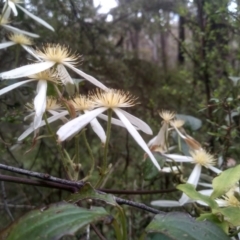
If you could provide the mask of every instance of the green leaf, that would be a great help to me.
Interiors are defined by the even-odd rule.
[[[214,208],[218,208],[218,206],[216,202],[212,199],[209,197],[202,194],[197,191],[196,190],[192,184],[191,184],[185,183],[187,184],[181,184],[177,186],[177,190],[178,189],[184,192],[190,199],[194,200],[198,200],[202,201],[207,204],[207,205],[213,209]]]
[[[226,208],[221,208],[215,209],[214,208],[213,213],[217,214],[221,213],[229,223],[233,224],[235,226],[240,226],[240,208],[238,207],[224,207]]]
[[[94,199],[104,201],[104,202],[113,206],[116,206],[117,204],[115,200],[113,195],[110,194],[100,193],[91,186],[90,183],[85,183],[83,187],[81,188],[79,192],[72,194],[65,200],[72,203],[73,203],[77,202],[81,200],[88,199]]]
[[[218,226],[226,233],[228,233],[229,227],[229,226],[228,222],[219,218],[220,217],[212,213],[203,213],[205,214],[201,214],[201,216],[197,218],[197,221],[203,221],[207,220],[212,222]]]
[[[190,127],[192,131],[195,131],[199,129],[199,127],[200,129],[202,125],[202,121],[199,119],[192,116],[180,114],[176,114],[176,118],[179,119],[184,120],[185,122],[184,126]]]
[[[218,176],[214,178],[212,183],[214,191],[213,192],[211,196],[211,198],[215,199],[216,198],[223,195],[227,192],[233,187],[234,187],[239,180],[240,178],[240,165],[237,165],[237,166],[224,171]]]
[[[21,240],[32,239],[36,240],[49,239],[53,240],[55,239],[59,239],[63,236],[68,235],[72,235],[81,228],[94,221],[99,220],[109,215],[108,214],[103,207],[94,207],[90,210],[78,207],[72,204],[69,204],[64,202],[60,202],[43,208],[34,210],[28,213],[15,222],[9,227],[7,229],[0,233],[0,239],[5,240]]]
[[[202,222],[198,222],[185,213],[176,212],[172,212],[165,215],[159,215],[161,214],[156,215],[152,222],[148,225],[145,231],[148,233],[161,233],[163,237],[158,239],[173,239],[177,240],[181,239],[188,240],[229,240],[229,238],[221,229],[211,222],[207,221]]]

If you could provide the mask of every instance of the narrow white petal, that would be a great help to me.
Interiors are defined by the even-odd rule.
[[[99,81],[93,77],[76,68],[74,67],[70,64],[66,62],[64,63],[63,64],[71,69],[81,76],[83,77],[90,82],[96,86],[104,90],[108,90],[108,88],[103,84]]]
[[[32,79],[31,80],[27,80],[15,83],[6,87],[2,89],[0,89],[0,95],[2,95],[16,88],[29,82],[35,81],[37,80]]]
[[[213,166],[209,166],[209,170],[210,169],[214,172],[218,174],[222,173],[222,170],[219,169]]]
[[[28,119],[33,117],[35,114],[33,111],[32,113],[31,113],[28,115],[24,117],[24,121],[28,120]]]
[[[57,69],[58,75],[61,81],[64,85],[70,84],[74,84],[73,80],[72,79],[64,66],[65,65],[59,64],[58,63]]]
[[[182,206],[188,202],[190,201],[190,199],[187,195],[183,193],[180,199],[179,198],[179,202],[180,206]]]
[[[54,116],[60,115],[59,114],[59,112],[49,109],[48,111],[47,109],[48,112]],[[64,123],[64,124],[68,122],[68,119],[67,118],[63,116],[63,117],[58,118]]]
[[[112,117],[111,120],[111,124],[112,124],[126,128],[125,127],[125,125],[118,119]],[[97,117],[102,119],[104,119],[102,120],[108,121],[108,116],[104,114],[101,114]]]
[[[151,135],[153,134],[151,129],[148,124],[143,121],[140,119],[125,111],[121,109],[121,110],[127,118],[131,123],[139,128],[139,129],[147,134]]]
[[[1,73],[0,76],[3,79],[11,79],[24,77],[32,75],[40,72],[50,68],[51,67],[56,63],[53,62],[40,62],[42,63],[37,63],[31,64],[14,69],[6,72]]]
[[[40,37],[39,36],[39,35],[32,33],[22,30],[19,29],[11,26],[9,25],[3,24],[5,25],[1,25],[7,30],[15,33],[24,34],[31,37],[36,38]]]
[[[42,25],[51,30],[54,31],[54,28],[52,26],[42,19],[34,15],[28,11],[24,8],[22,7],[18,4],[15,5],[19,8],[27,15]]]
[[[106,140],[106,135],[104,130],[100,124],[97,120],[96,118],[94,119],[90,122],[90,123],[93,130],[98,136],[103,144],[105,144]]]
[[[3,43],[0,44],[0,49],[3,49],[16,44],[17,43],[15,43],[11,41]]]
[[[151,201],[151,202],[150,204],[154,206],[165,207],[179,207],[181,206],[179,202],[178,201],[168,200],[157,200],[155,201]]]
[[[5,20],[9,19],[11,13],[11,9],[8,4],[8,1],[5,1],[4,8],[3,6],[2,13],[2,18],[7,19]]]
[[[11,9],[13,12],[14,16],[17,16],[18,14],[16,7],[14,3],[8,0],[8,5]]]
[[[179,167],[175,166],[172,167],[163,167],[161,171],[163,172],[167,172],[168,173],[178,171],[178,169],[181,169],[180,165]]]
[[[102,107],[101,107],[88,112],[70,121],[64,125],[57,131],[57,136],[58,134],[59,141],[63,141],[67,139],[68,137],[72,136],[78,132],[85,126],[95,118],[101,113],[105,111],[108,108]]]
[[[155,141],[156,141],[157,137],[156,135],[155,137],[150,140],[147,145],[150,147],[151,146],[152,146]]]
[[[64,111],[62,112],[57,115],[55,115],[47,119],[47,120],[49,124],[59,119],[60,119],[65,116],[69,114],[68,111]],[[34,131],[33,124],[31,124],[29,128],[22,133],[20,137],[19,135],[18,141],[21,141],[29,135]],[[46,124],[44,120],[42,121],[41,122],[41,123],[39,127],[45,126]]]
[[[215,199],[215,200],[217,203],[219,207],[225,207],[229,206],[228,202],[226,200],[222,199]]]
[[[122,111],[121,109],[113,109],[114,111],[123,123],[129,132],[135,140],[142,148],[148,155],[152,161],[155,166],[156,166],[158,170],[162,170],[161,169],[157,161],[150,150],[145,142],[135,128],[129,121]]]
[[[187,181],[187,183],[194,185],[196,187],[198,183],[200,177],[202,166],[199,164],[195,164],[194,168],[189,177]]]
[[[43,80],[39,80],[38,82],[37,89],[37,94],[34,100],[35,117],[34,118],[34,129],[36,129],[40,126],[42,119],[42,117],[45,111],[46,107],[46,101],[47,85],[47,81]]]
[[[167,158],[166,161],[171,162],[172,162],[173,159],[175,162],[192,162],[193,160],[193,158],[186,156],[179,155],[175,154],[161,154]]]
[[[198,191],[200,193],[206,196],[211,196],[211,195],[213,191],[213,189],[207,189]]]
[[[40,62],[42,62],[42,60],[35,54],[35,50],[31,47],[25,45],[21,45],[28,53],[34,57]]]

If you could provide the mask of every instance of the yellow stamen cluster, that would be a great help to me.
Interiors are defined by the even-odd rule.
[[[227,196],[223,196],[224,200],[227,201],[227,205],[230,206],[236,207],[240,207],[240,203],[238,199],[235,197],[234,192],[235,191],[231,190],[225,194]]]
[[[95,106],[96,107],[118,108],[131,107],[135,105],[137,103],[135,102],[137,98],[133,96],[128,92],[122,91],[124,90],[109,89],[106,91],[101,90],[97,89],[96,91],[91,93],[90,98]]]
[[[17,44],[24,45],[32,45],[33,43],[31,39],[26,36],[22,34],[11,34],[9,37],[9,39],[13,42]]]
[[[42,50],[38,49],[36,50],[36,54],[41,58],[44,60],[49,61],[51,61],[60,64],[66,62],[67,62],[73,65],[77,64],[79,59],[79,55],[73,54],[72,54],[70,49],[69,48],[65,46],[61,46],[60,44],[47,44]]]
[[[60,81],[57,77],[57,75],[54,70],[46,70],[41,72],[28,76],[28,77],[32,79],[40,80],[44,80],[49,81],[55,83],[60,83]]]
[[[160,112],[159,113],[160,117],[162,118],[164,123],[170,123],[171,120],[175,117],[175,113],[170,111],[164,110]]]
[[[215,160],[214,156],[207,152],[203,149],[202,149],[200,150],[199,150],[191,152],[189,153],[191,154],[193,159],[193,163],[202,165],[203,166],[207,168],[209,168],[211,166],[215,165],[216,161],[216,158]]]
[[[90,110],[94,108],[94,106],[92,102],[88,97],[84,96],[79,95],[81,96],[77,97],[70,101],[70,102],[74,107],[76,111],[79,111]]]
[[[56,98],[52,97],[48,97],[47,99],[46,106],[46,110],[56,110],[61,108],[61,105],[58,103]]]
[[[179,128],[178,129],[182,127],[185,123],[185,121],[180,119],[177,119],[170,121],[170,125],[175,128]]]

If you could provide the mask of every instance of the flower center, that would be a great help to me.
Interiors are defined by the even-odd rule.
[[[49,61],[51,61],[60,64],[66,62],[67,62],[74,65],[78,63],[79,57],[78,55],[74,54],[71,53],[70,49],[65,46],[62,46],[58,44],[57,45],[51,44],[47,44],[42,50],[42,51],[38,49],[36,52],[37,55],[44,60]]]
[[[209,167],[214,165],[216,161],[214,157],[214,156],[207,152],[203,149],[199,150],[197,150],[189,153],[192,155],[193,161],[195,164],[199,164],[207,168],[209,168]]]
[[[56,99],[52,97],[48,97],[47,99],[46,106],[46,110],[56,110],[61,108],[61,105],[57,103],[57,99]]]
[[[29,78],[39,80],[44,80],[49,81],[55,83],[60,83],[60,80],[58,80],[57,75],[54,71],[55,70],[46,70],[41,72],[28,76]]]
[[[168,124],[175,116],[175,113],[170,111],[164,110],[160,112],[159,113],[160,116],[163,120],[163,122]]]
[[[77,97],[70,101],[70,102],[74,107],[76,111],[90,110],[94,108],[94,105],[93,104],[88,97],[84,96],[81,96]]]
[[[98,88],[95,92],[91,93],[90,98],[95,106],[96,107],[118,108],[131,107],[135,105],[136,98],[129,93],[122,90],[110,89],[106,91],[98,90]]]
[[[32,45],[33,43],[31,39],[26,36],[22,34],[13,34],[9,36],[9,39],[17,44],[24,45]]]

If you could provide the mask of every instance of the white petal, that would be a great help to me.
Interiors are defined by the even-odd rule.
[[[198,185],[205,187],[207,187],[212,188],[212,184],[200,182],[198,182]]]
[[[34,49],[30,47],[25,45],[21,45],[28,53],[34,57],[40,62],[42,62],[42,60],[35,54],[35,50]]]
[[[161,171],[164,172],[170,173],[173,172],[177,171],[182,168],[179,166],[180,167],[174,166],[172,167],[163,167]]]
[[[194,168],[189,177],[187,181],[187,183],[194,185],[196,187],[198,183],[200,177],[202,166],[199,164],[195,164]]]
[[[36,129],[40,126],[42,119],[42,117],[45,111],[46,107],[46,101],[47,85],[47,81],[43,80],[39,80],[38,82],[37,89],[37,94],[34,100],[35,117],[34,118],[34,129]]]
[[[179,207],[181,206],[179,202],[178,201],[166,200],[157,200],[155,201],[151,201],[151,202],[150,204],[154,206],[165,207]]]
[[[135,140],[142,148],[148,155],[152,161],[155,166],[156,166],[158,170],[162,170],[161,169],[157,161],[150,150],[145,142],[135,128],[129,121],[124,114],[121,109],[113,109],[114,111],[123,123],[129,132]]]
[[[30,79],[32,80],[27,80],[15,83],[4,88],[0,90],[0,95],[2,95],[16,88],[29,82],[36,81],[35,79]]]
[[[3,6],[2,13],[2,18],[6,19],[7,21],[9,18],[11,13],[11,9],[8,5],[8,2],[10,1],[5,1],[4,8]]]
[[[219,169],[213,166],[209,166],[209,170],[210,169],[214,172],[218,174],[222,173],[222,170]]]
[[[155,141],[156,141],[157,137],[156,135],[155,137],[150,140],[147,145],[150,147],[151,146],[152,146]]]
[[[85,126],[95,118],[101,113],[105,111],[108,108],[102,107],[101,107],[88,112],[70,121],[61,127],[57,132],[58,138],[59,136],[59,141],[63,141],[67,139],[68,137],[72,136],[76,133],[78,132]]]
[[[227,201],[223,199],[215,199],[215,200],[217,203],[219,207],[227,207],[229,205]]]
[[[118,119],[112,117],[111,120],[111,124],[112,124],[126,128],[125,127],[125,125]],[[108,121],[108,116],[104,114],[101,114],[97,117],[102,119],[104,119],[102,120]]]
[[[93,119],[90,123],[93,130],[98,136],[103,144],[105,144],[106,140],[106,135],[104,130],[100,124],[97,120],[98,119]]]
[[[211,195],[213,191],[213,189],[207,189],[198,191],[200,193],[206,196],[211,196]]]
[[[180,199],[179,198],[179,202],[180,206],[182,206],[188,202],[190,201],[190,199],[187,195],[183,193]]]
[[[172,162],[173,159],[175,162],[192,162],[193,160],[191,157],[185,156],[174,154],[161,154],[167,158],[166,161],[171,162]]]
[[[11,41],[3,43],[0,44],[0,49],[3,49],[16,44],[17,43],[15,43]]]
[[[0,76],[3,79],[10,79],[19,78],[32,75],[40,72],[50,68],[51,67],[56,63],[52,62],[42,62],[40,63],[36,63],[20,67],[6,72],[1,73]]]
[[[72,79],[66,69],[62,64],[58,64],[57,69],[59,77],[61,81],[64,85],[70,84],[74,84],[73,80]]]
[[[151,129],[145,122],[129,113],[121,109],[121,110],[127,118],[131,123],[139,128],[139,129],[147,134],[151,135],[153,134]]]
[[[42,19],[34,15],[22,7],[18,4],[16,4],[17,7],[21,9],[24,13],[33,19],[47,28],[53,31],[54,31],[54,28],[52,26]]]
[[[47,120],[49,124],[59,119],[60,119],[65,116],[69,114],[68,111],[64,111],[62,112],[57,115],[55,115],[47,119]],[[29,128],[23,132],[19,138],[18,137],[18,141],[21,141],[29,135],[34,131],[33,124],[31,124]],[[40,127],[44,126],[45,124],[46,126],[46,122],[45,121],[41,121]]]
[[[14,16],[17,16],[18,14],[16,7],[14,3],[8,0],[8,5],[11,9],[13,12]]]
[[[33,117],[35,114],[33,111],[32,113],[31,113],[28,115],[24,117],[24,121],[28,120],[28,119]]]
[[[3,27],[9,31],[16,33],[24,34],[31,37],[36,38],[40,37],[39,36],[39,35],[32,33],[22,30],[19,29],[11,26],[9,25],[4,25],[6,24],[2,25]]]
[[[90,82],[96,86],[104,90],[108,90],[108,88],[99,81],[93,77],[89,75],[74,67],[70,64],[66,62],[64,63],[63,64],[71,69],[81,76],[83,77]]]

